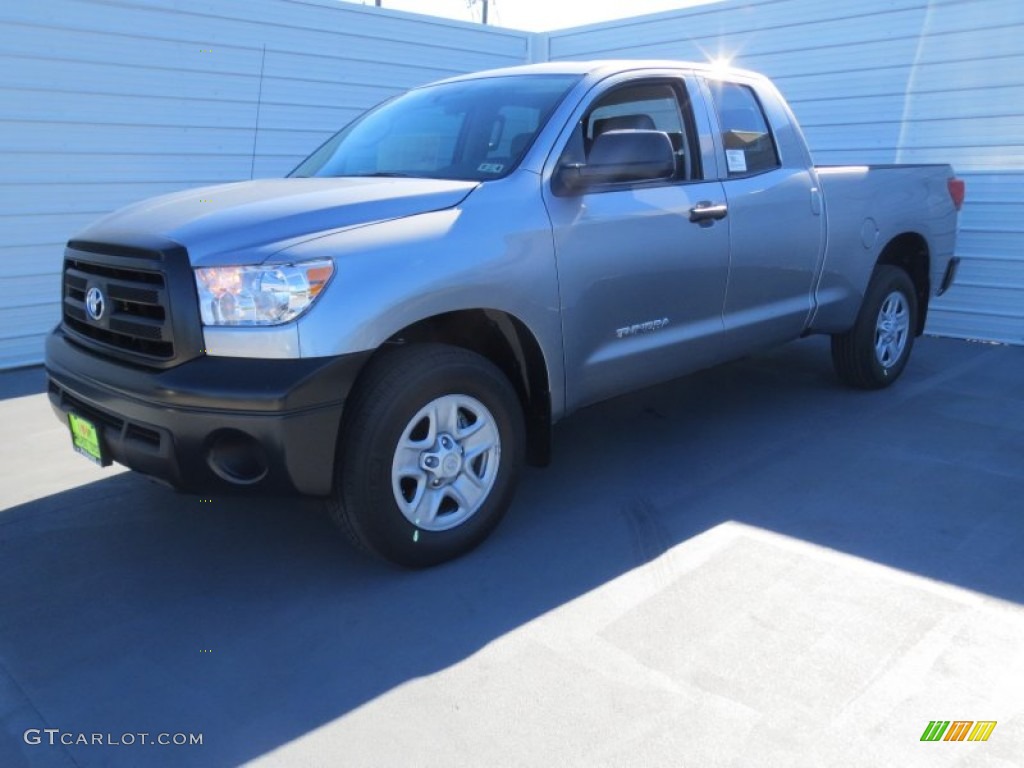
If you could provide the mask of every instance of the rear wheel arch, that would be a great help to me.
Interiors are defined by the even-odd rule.
[[[915,334],[919,336],[924,332],[931,293],[930,276],[930,252],[926,239],[918,233],[906,232],[891,239],[882,250],[875,266],[889,265],[900,268],[907,274],[913,284],[917,303],[917,314]]]
[[[888,264],[883,264],[875,267],[855,323],[848,331],[832,335],[831,344],[833,364],[840,379],[849,385],[861,389],[879,389],[890,385],[900,377],[910,356],[915,336],[914,331],[918,316],[915,286],[907,273],[900,267]]]

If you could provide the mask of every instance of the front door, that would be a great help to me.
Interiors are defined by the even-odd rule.
[[[677,154],[677,176],[660,182],[609,184],[580,193],[559,193],[554,187],[544,190],[552,223],[561,297],[565,355],[567,407],[571,409],[706,366],[720,359],[715,340],[723,331],[722,315],[728,272],[729,222],[710,218],[691,222],[691,209],[706,203],[725,203],[721,182],[700,180],[698,151],[687,93],[682,78],[653,78],[612,86],[596,97],[577,125],[560,162],[585,162],[587,149],[597,135],[606,130],[654,129],[668,133]]]

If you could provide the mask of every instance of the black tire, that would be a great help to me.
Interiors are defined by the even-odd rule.
[[[338,527],[359,547],[399,565],[416,568],[432,566],[460,556],[477,546],[494,530],[510,505],[524,459],[525,429],[522,409],[514,388],[499,369],[482,356],[464,349],[438,344],[415,344],[388,350],[372,360],[346,405],[335,476],[335,489],[327,508]],[[415,472],[404,469],[415,464]]]
[[[831,342],[832,357],[835,370],[841,380],[851,386],[867,390],[884,388],[896,381],[902,373],[911,354],[918,323],[918,308],[916,295],[912,281],[904,270],[890,265],[880,265],[875,268],[853,328],[842,334],[833,335]]]

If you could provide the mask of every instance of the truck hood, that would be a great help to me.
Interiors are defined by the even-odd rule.
[[[142,238],[163,237],[186,247],[193,266],[261,263],[287,247],[345,228],[445,209],[457,205],[477,186],[477,182],[445,180],[374,177],[370,178],[291,178],[258,180],[197,188],[145,200],[112,213],[76,235],[75,239],[106,243],[131,243]]]

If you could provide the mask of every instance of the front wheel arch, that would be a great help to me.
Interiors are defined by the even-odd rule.
[[[466,553],[490,535],[509,507],[523,462],[525,439],[522,409],[512,384],[494,364],[472,351],[448,345],[425,343],[401,345],[385,350],[371,360],[346,406],[339,443],[333,495],[327,501],[327,511],[344,534],[358,547],[406,568],[433,566]],[[472,419],[477,418],[488,431],[482,444]],[[436,404],[445,414],[423,415]]]
[[[535,334],[520,318],[502,310],[479,308],[453,311],[425,318],[394,333],[380,348],[377,354],[384,354],[398,345],[424,343],[444,344],[470,350],[487,359],[501,370],[514,387],[522,405],[527,428],[526,462],[531,465],[541,467],[550,464],[553,414],[552,409],[552,384],[550,370],[543,350]]]

